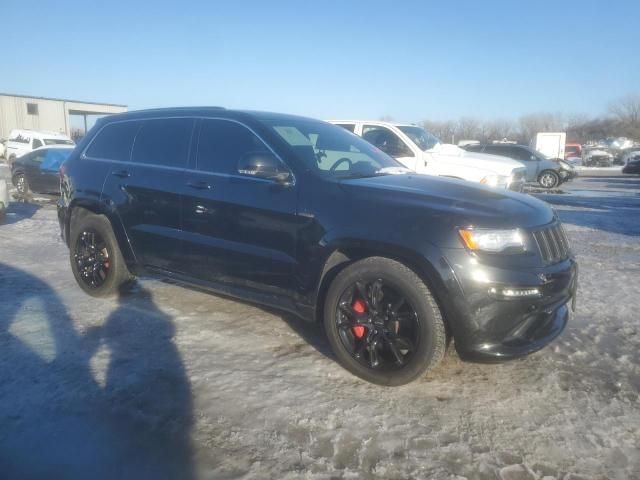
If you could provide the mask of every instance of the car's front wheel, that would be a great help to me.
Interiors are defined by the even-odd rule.
[[[419,377],[428,369],[438,364],[444,355],[446,346],[446,337],[444,323],[438,306],[427,286],[412,270],[397,261],[380,257],[371,257],[353,263],[338,274],[330,286],[325,300],[324,311],[324,325],[329,341],[338,360],[345,368],[361,378],[373,383],[392,386],[405,384]]]
[[[117,293],[120,287],[133,278],[126,266],[110,224],[105,216],[88,213],[72,220],[70,231],[70,261],[73,274],[79,286],[88,294],[95,297],[104,297]]]
[[[19,195],[24,196],[29,193],[29,187],[28,182],[25,175],[20,173],[13,178],[13,182]]]
[[[559,185],[560,181],[559,175],[555,172],[551,170],[543,171],[539,176],[538,181],[541,186],[548,189],[554,188]]]

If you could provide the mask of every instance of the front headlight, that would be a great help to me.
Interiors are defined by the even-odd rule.
[[[507,251],[516,252],[521,252],[525,250],[524,237],[519,229],[505,230],[482,229],[464,228],[458,230],[462,242],[469,250],[493,253],[498,253]]]
[[[486,185],[493,187],[502,186],[507,186],[510,182],[510,176],[494,175],[487,175],[480,180],[480,183]]]

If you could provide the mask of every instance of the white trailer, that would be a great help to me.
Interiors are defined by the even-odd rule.
[[[535,149],[551,159],[564,159],[566,138],[566,132],[539,132],[536,137]]]

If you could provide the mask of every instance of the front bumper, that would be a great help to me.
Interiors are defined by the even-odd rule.
[[[572,257],[559,263],[541,268],[490,267],[469,263],[469,253],[457,250],[452,258],[450,251],[447,259],[455,279],[455,287],[449,282],[451,311],[446,312],[459,355],[466,360],[493,362],[520,357],[542,349],[557,337],[564,329],[569,318],[569,301],[575,306],[578,265]],[[496,296],[493,292],[511,289],[537,289],[539,294],[531,297],[509,298]]]
[[[562,182],[565,182],[571,180],[576,177],[577,177],[578,174],[576,170],[570,170],[572,171],[566,170],[560,170],[559,173]]]

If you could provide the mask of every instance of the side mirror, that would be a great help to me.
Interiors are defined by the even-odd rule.
[[[530,160],[535,161],[539,159],[535,156],[535,155],[531,155],[530,158]]]
[[[238,163],[237,168],[239,174],[252,177],[272,180],[278,183],[285,184],[291,180],[291,173],[286,169],[275,155],[269,152],[250,152],[243,157]]]

